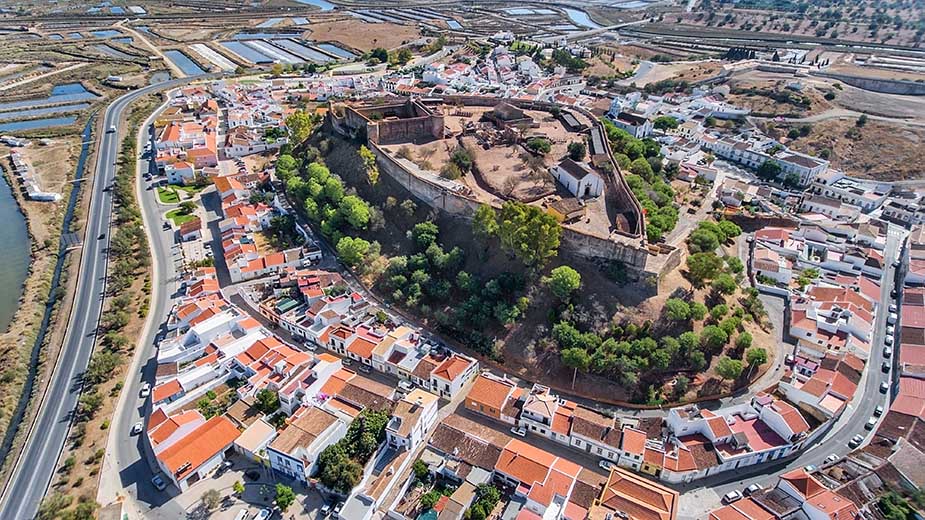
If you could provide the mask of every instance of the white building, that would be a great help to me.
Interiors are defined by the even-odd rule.
[[[398,402],[386,427],[386,438],[389,445],[396,449],[404,449],[412,451],[417,448],[436,421],[438,400],[437,396],[421,389],[414,389]]]
[[[324,449],[343,438],[347,431],[348,423],[331,413],[311,405],[298,411],[291,421],[267,447],[268,458],[272,469],[306,484],[311,474],[317,465],[317,458]]]
[[[569,158],[566,158],[553,168],[550,169],[550,173],[565,187],[575,196],[581,198],[592,198],[602,195],[604,184],[602,178],[589,167],[585,164],[576,162]]]

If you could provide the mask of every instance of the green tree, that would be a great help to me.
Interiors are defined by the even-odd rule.
[[[296,498],[295,494],[291,487],[277,482],[276,487],[275,503],[280,510],[285,513],[290,506],[295,502]]]
[[[722,259],[712,253],[703,252],[690,255],[687,260],[688,276],[692,284],[697,287],[703,287],[706,281],[714,279],[719,273],[723,265]]]
[[[727,256],[725,259],[727,266],[732,273],[736,274],[740,273],[744,271],[744,265],[741,260],[737,257],[731,256]]]
[[[472,225],[473,233],[477,239],[487,245],[488,240],[499,232],[499,226],[497,216],[494,209],[490,205],[482,204],[477,209],[475,213]]]
[[[290,137],[294,146],[302,143],[311,135],[316,125],[320,122],[319,118],[311,115],[303,110],[297,110],[285,118],[286,127],[289,129]]]
[[[568,153],[570,158],[575,161],[581,161],[585,159],[586,153],[586,144],[582,141],[577,141],[569,143],[568,148]]]
[[[338,214],[342,216],[354,229],[365,229],[369,221],[370,215],[369,205],[363,199],[356,195],[347,195],[342,198],[338,207]]]
[[[649,182],[653,181],[654,172],[648,161],[644,157],[639,157],[632,161],[630,168],[630,172],[635,175],[636,175]]]
[[[590,366],[591,358],[587,351],[582,348],[570,348],[562,351],[561,354],[562,361],[565,366],[573,369],[572,389],[574,386],[578,371],[586,372]]]
[[[674,129],[678,127],[679,123],[677,119],[673,117],[669,116],[661,116],[654,119],[653,127],[660,130]]]
[[[741,374],[744,368],[743,363],[739,360],[735,360],[723,355],[718,361],[716,367],[716,372],[722,379],[731,380],[737,379]]]
[[[718,222],[718,226],[724,235],[726,240],[737,237],[742,234],[742,229],[736,224],[728,220],[722,220]]]
[[[693,231],[688,238],[688,245],[692,253],[709,253],[715,251],[719,246],[719,241],[716,235],[704,229],[698,228]]]
[[[425,481],[429,476],[429,470],[427,464],[423,460],[419,459],[414,462],[412,469],[414,473],[417,480],[421,482]]]
[[[704,319],[707,313],[707,307],[703,303],[699,302],[692,302],[690,305],[690,317],[692,320],[699,321]]]
[[[755,366],[759,366],[766,363],[768,359],[767,353],[766,349],[759,347],[755,347],[748,350],[746,354],[746,360],[750,367]],[[751,341],[748,342],[750,345]]]
[[[670,298],[665,302],[664,309],[667,317],[673,321],[683,321],[690,318],[691,310],[690,305],[684,300],[677,298]]]
[[[748,332],[742,332],[736,339],[735,344],[737,349],[743,350],[743,351],[750,348],[752,344],[753,339],[752,335]]]
[[[369,53],[369,61],[377,63],[387,63],[389,60],[388,51],[384,48],[379,47],[372,49]]]
[[[730,295],[734,293],[738,286],[734,278],[730,275],[726,273],[720,273],[714,280],[712,284],[713,290],[720,294],[726,295]]]
[[[543,155],[548,154],[551,150],[551,144],[549,140],[545,138],[538,137],[534,137],[527,140],[526,145],[527,148],[535,152]]]
[[[404,65],[408,63],[413,57],[412,51],[406,48],[402,48],[404,49],[399,50],[396,56],[396,60],[400,65]]]
[[[765,161],[757,170],[757,174],[759,178],[770,181],[777,179],[781,173],[782,170],[780,165],[776,162],[772,161]]]
[[[364,164],[369,182],[373,185],[378,184],[379,172],[377,165],[376,155],[368,148],[364,145],[361,145],[358,153]]]
[[[702,346],[710,352],[715,352],[720,350],[728,342],[728,334],[718,326],[714,325],[709,325],[702,330],[700,337]]]
[[[728,306],[724,304],[718,304],[710,309],[710,314],[711,318],[715,321],[720,321],[728,312]]]
[[[279,409],[280,403],[277,393],[268,389],[262,389],[256,393],[256,405],[259,410],[268,415],[273,413]]]
[[[437,241],[439,234],[439,228],[436,223],[429,221],[417,223],[411,230],[411,237],[420,250],[425,250]]]
[[[238,480],[236,480],[233,484],[232,488],[235,495],[240,496],[245,492],[245,488],[243,484]]]
[[[538,207],[515,201],[506,201],[502,207],[498,234],[503,248],[529,266],[541,267],[550,258],[558,253],[561,229],[556,219]]]
[[[365,258],[370,249],[371,244],[367,241],[361,238],[356,238],[345,236],[340,239],[336,245],[336,250],[339,257],[348,265],[352,267],[358,266]]]
[[[569,266],[561,266],[552,270],[549,277],[543,280],[557,298],[563,301],[567,301],[573,292],[580,288],[581,284],[581,276],[576,270]]]

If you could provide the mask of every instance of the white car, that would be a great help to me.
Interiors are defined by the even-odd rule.
[[[894,304],[890,304],[889,307],[889,312],[892,313],[896,313],[897,311],[897,306]]]
[[[146,382],[142,384],[140,391],[140,397],[144,398],[148,397],[150,393],[151,387],[150,383]]]
[[[522,427],[512,427],[510,430],[512,434],[513,434],[520,437],[525,437],[526,435],[526,430]]]
[[[831,454],[825,458],[825,463],[830,464],[837,462],[839,460],[839,456],[835,454]]]
[[[883,348],[883,356],[886,358],[890,358],[893,352],[893,349],[888,346]]]
[[[264,520],[268,519],[271,515],[272,514],[270,510],[268,509],[262,509],[252,518],[255,520]]]
[[[750,496],[763,490],[765,488],[761,484],[753,483],[745,488],[744,493],[745,496]]]
[[[131,435],[136,435],[140,434],[143,429],[143,422],[139,421],[134,424],[131,429]]]
[[[611,461],[605,459],[601,459],[598,464],[600,468],[608,471],[612,469],[614,465]]]
[[[895,330],[893,325],[888,325],[886,329],[886,333],[891,336],[895,334],[894,333]]]
[[[863,441],[864,439],[862,435],[858,434],[851,438],[848,444],[849,448],[855,448],[859,446]]]
[[[743,496],[741,492],[737,490],[733,490],[725,494],[722,499],[723,503],[730,504],[739,500],[743,498]]]
[[[888,323],[891,324],[895,324],[897,317],[896,313],[892,312],[888,315]]]
[[[885,344],[889,346],[893,345],[894,339],[895,338],[891,335],[887,335],[884,340]]]
[[[865,429],[869,430],[873,430],[876,426],[877,422],[877,418],[875,417],[870,417],[866,424],[865,425]]]

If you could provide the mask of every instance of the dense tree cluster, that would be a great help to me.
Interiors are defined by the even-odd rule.
[[[603,118],[604,126],[617,161],[624,173],[625,179],[645,212],[647,239],[653,242],[661,240],[664,235],[675,228],[679,217],[678,210],[674,203],[675,193],[666,180],[660,157],[660,145],[652,139],[637,139],[608,120]]]
[[[477,211],[473,224],[473,234],[486,240],[496,236],[505,251],[519,259],[527,266],[539,268],[558,253],[561,230],[559,223],[555,218],[538,207],[515,201],[508,201],[503,204],[500,213],[496,214],[489,206],[483,206]]]
[[[382,441],[385,435],[385,430],[389,417],[387,412],[368,409],[361,412],[351,424],[345,436],[340,440],[324,449],[319,456],[317,474],[322,483],[329,488],[338,492],[346,494],[359,483],[363,471],[363,467]]]

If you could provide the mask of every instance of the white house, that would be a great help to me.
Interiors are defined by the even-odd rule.
[[[169,184],[179,185],[183,185],[195,178],[195,174],[193,166],[189,163],[184,161],[179,161],[174,163],[166,165],[164,169]]]
[[[386,427],[386,438],[389,445],[396,449],[406,449],[410,451],[417,448],[436,421],[438,400],[437,396],[418,388],[409,393],[398,402]]]
[[[550,169],[550,173],[565,187],[575,196],[581,198],[597,197],[602,194],[604,185],[602,178],[588,166],[582,163],[578,163],[569,158],[566,158],[553,168]]]
[[[344,437],[348,428],[348,424],[336,416],[320,408],[310,406],[296,412],[295,419],[291,421],[267,447],[267,453],[272,469],[306,484],[317,463],[317,458],[323,450]]]
[[[468,380],[474,377],[478,370],[478,363],[473,359],[469,358],[455,352],[454,354],[448,357],[433,370],[430,375],[430,389],[436,392],[442,398],[451,400],[456,396]]]

